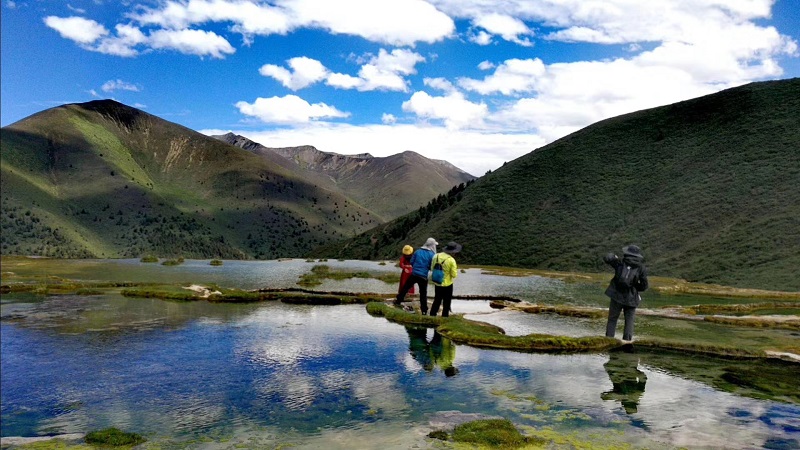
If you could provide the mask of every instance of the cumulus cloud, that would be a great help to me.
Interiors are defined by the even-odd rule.
[[[44,18],[44,23],[49,27],[57,31],[63,37],[74,41],[80,44],[91,44],[109,33],[107,29],[96,21],[77,16],[67,17],[48,16]]]
[[[501,93],[505,95],[511,95],[517,93],[532,92],[536,87],[538,78],[542,76],[545,72],[545,65],[539,58],[523,60],[519,59],[510,59],[506,61],[497,68],[493,74],[486,77],[482,80],[478,80],[467,78],[459,78],[458,85],[465,89],[478,92],[484,94]]]
[[[283,97],[257,98],[252,104],[241,100],[235,104],[241,113],[250,116],[257,118],[266,123],[281,124],[300,124],[323,118],[341,118],[348,117],[349,113],[343,112],[324,103],[311,104],[296,95],[288,95]]]
[[[235,50],[226,39],[210,31],[183,29],[179,30],[163,29],[155,30],[146,35],[137,27],[126,24],[119,24],[115,26],[116,35],[111,35],[109,31],[102,25],[94,21],[77,16],[64,18],[53,16],[49,16],[44,19],[46,25],[55,30],[63,37],[72,40],[88,50],[113,55],[127,57],[135,56],[139,54],[137,47],[174,50],[182,53],[200,56],[210,56],[214,58],[222,58],[228,54],[233,54]]]
[[[402,110],[412,112],[418,116],[423,118],[442,119],[447,128],[453,129],[470,127],[479,129],[488,112],[488,106],[483,103],[476,104],[466,100],[460,92],[451,92],[445,96],[434,97],[424,92],[415,92],[410,99],[402,104]]]
[[[214,58],[223,58],[227,54],[233,54],[235,50],[226,39],[210,31],[185,29],[181,30],[158,30],[154,31],[149,35],[148,44],[155,49],[171,49],[176,50],[182,53],[200,56],[210,56]]]
[[[527,37],[520,37],[534,34],[524,22],[516,18],[507,15],[494,13],[478,16],[474,21],[474,25],[483,29],[492,34],[501,36],[505,40],[525,46],[531,46],[533,45]]]
[[[272,64],[265,64],[260,68],[259,73],[264,76],[272,77],[288,88],[295,91],[327,78],[328,71],[322,63],[314,59],[303,57],[296,57],[288,60],[287,62],[291,70]]]
[[[405,77],[416,73],[416,64],[426,60],[423,56],[413,51],[406,49],[395,49],[388,53],[385,49],[380,49],[378,55],[371,55],[358,72],[358,78],[345,74],[333,73],[328,76],[326,83],[331,86],[344,89],[356,89],[360,91],[385,90],[406,92],[408,88],[408,83]]]
[[[346,34],[361,37],[368,40],[393,45],[413,45],[418,42],[436,42],[449,36],[456,30],[453,20],[424,0],[386,0],[379,2],[368,0],[340,0],[333,2],[326,0],[283,0],[275,5],[239,0],[190,0],[186,1],[168,1],[159,8],[141,8],[141,12],[129,14],[130,18],[144,24],[178,29],[208,22],[221,22],[232,23],[232,30],[247,35],[286,34],[298,28],[317,28],[336,34]]]
[[[110,80],[104,83],[100,88],[105,92],[112,92],[116,90],[124,90],[137,92],[141,91],[139,87],[131,83],[118,79],[116,80]]]

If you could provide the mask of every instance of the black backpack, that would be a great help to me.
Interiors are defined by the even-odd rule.
[[[639,270],[640,270],[638,266],[631,266],[623,263],[622,268],[618,275],[616,279],[616,284],[619,289],[625,290],[629,290],[638,286]]]

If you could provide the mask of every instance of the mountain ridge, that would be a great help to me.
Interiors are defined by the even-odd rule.
[[[267,147],[242,136],[229,133],[216,138],[256,153],[272,160],[278,155],[293,163],[301,176],[314,180],[329,189],[337,190],[383,218],[391,219],[423,206],[426,202],[455,186],[476,178],[445,161],[429,159],[413,151],[407,151],[384,157],[375,157],[367,153],[348,155],[321,151],[312,146],[284,147]]]

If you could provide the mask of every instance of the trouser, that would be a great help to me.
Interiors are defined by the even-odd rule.
[[[427,314],[428,309],[427,300],[427,288],[428,282],[427,278],[412,274],[406,281],[406,282],[398,294],[395,304],[398,304],[403,302],[408,291],[416,283],[419,289],[420,303],[420,308],[423,314]]]
[[[453,293],[453,286],[452,284],[448,286],[435,286],[435,291],[434,300],[431,308],[430,315],[435,317],[438,312],[440,304],[443,306],[442,317],[448,317]]]
[[[624,311],[624,325],[623,340],[631,341],[634,327],[634,319],[636,307],[632,306],[623,305],[611,299],[609,310],[606,332],[606,337],[614,337],[617,323],[619,317],[621,312]]]

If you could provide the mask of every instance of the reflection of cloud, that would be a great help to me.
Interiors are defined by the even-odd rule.
[[[410,406],[406,401],[404,392],[399,389],[399,375],[394,373],[376,374],[362,372],[351,374],[352,382],[352,388],[356,398],[367,405],[369,409],[391,417],[409,410]]]
[[[184,397],[178,398],[176,396],[171,399],[178,405],[172,405],[169,422],[175,431],[188,431],[206,429],[212,426],[223,418],[225,414],[225,407],[222,401],[216,401],[212,398],[198,396],[192,397]]]

